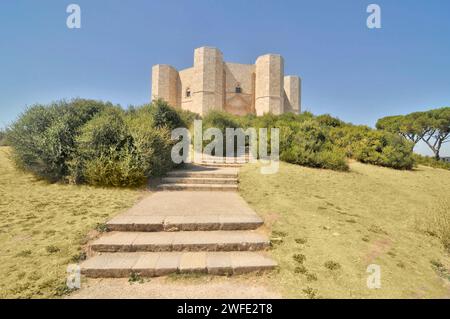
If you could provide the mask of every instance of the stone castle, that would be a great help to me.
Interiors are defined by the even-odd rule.
[[[255,114],[259,116],[265,113],[281,114],[287,112],[299,113],[301,109],[301,79],[297,76],[284,76],[284,60],[282,56],[275,54],[268,54],[260,56],[253,65],[224,62],[222,53],[219,49],[210,47],[201,47],[194,50],[194,62],[193,67],[178,71],[171,65],[159,64],[152,67],[152,100],[161,98],[171,105],[203,115],[212,110],[218,110],[228,112],[236,115]]]

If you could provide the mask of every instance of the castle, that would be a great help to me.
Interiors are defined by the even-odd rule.
[[[211,110],[219,110],[238,115],[252,114],[261,115],[265,113],[281,114],[287,112],[299,113],[301,109],[301,79],[297,76],[284,76],[284,60],[282,56],[275,54],[268,54],[258,57],[254,65],[224,62],[222,53],[219,49],[210,47],[201,47],[194,50],[194,62],[193,67],[178,71],[173,66],[162,64],[154,65],[152,69],[152,99],[163,99],[172,106],[204,115]]]

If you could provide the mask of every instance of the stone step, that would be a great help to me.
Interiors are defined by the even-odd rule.
[[[224,167],[222,168],[228,167],[237,168],[241,167],[241,166],[246,163],[218,163],[210,161],[202,161],[200,164],[200,165],[210,167]]]
[[[196,191],[237,191],[238,189],[238,185],[228,184],[186,184],[178,183],[174,184],[170,183],[165,183],[167,184],[161,184],[156,187],[160,190],[177,191],[181,190]]]
[[[179,251],[250,251],[261,250],[269,247],[269,240],[264,236],[255,232],[247,231],[196,231],[192,232],[112,232],[101,237],[90,244],[90,248],[94,251],[101,252],[139,252],[144,251],[148,252]]]
[[[202,231],[225,230],[253,230],[259,227],[263,224],[263,220],[258,215],[248,215],[242,214],[212,215],[182,215],[162,216],[152,215],[148,216],[142,215],[132,216],[134,215],[117,216],[108,222],[107,226],[110,231],[130,231],[149,232],[172,231]]]
[[[185,177],[206,178],[235,178],[239,177],[237,171],[233,173],[232,172],[208,170],[201,171],[189,170],[175,170],[167,173],[168,178],[169,177]]]
[[[186,169],[174,170],[167,173],[167,177],[196,177],[217,178],[238,178],[238,168],[233,168],[225,167],[221,168],[213,167],[209,167],[191,164],[192,165],[187,165]]]
[[[81,265],[81,273],[89,277],[102,278],[112,277],[110,278],[129,277],[132,273],[136,273],[143,277],[161,276],[173,273],[200,273],[218,275],[240,274],[257,271],[265,271],[274,269],[277,265],[275,261],[259,253],[251,252],[161,252],[157,253],[106,253],[95,256],[85,261]]]
[[[166,178],[162,178],[162,183],[167,184],[215,184],[219,185],[220,184],[237,184],[238,181],[237,178],[217,178],[197,177],[164,177]]]

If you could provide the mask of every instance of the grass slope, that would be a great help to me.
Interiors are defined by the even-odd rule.
[[[279,174],[261,175],[257,165],[248,165],[241,170],[240,179],[241,194],[259,214],[263,216],[272,232],[274,244],[271,254],[279,262],[280,270],[269,277],[273,285],[281,289],[285,297],[308,298],[324,297],[329,298],[450,298],[449,257],[440,240],[424,232],[422,227],[436,207],[442,207],[444,199],[450,197],[450,171],[423,167],[410,171],[400,171],[357,163],[350,163],[351,171],[347,173],[307,168],[281,163]],[[381,289],[367,289],[367,266],[374,263],[381,267]],[[450,205],[446,205],[443,212],[449,222]]]
[[[130,206],[139,198],[142,193],[136,190],[111,189],[55,184],[49,184],[45,182],[36,180],[33,176],[16,170],[8,157],[10,150],[4,146],[0,148],[0,298],[36,298],[53,297],[64,293],[67,265],[74,262],[80,254],[81,247],[89,231],[93,229],[97,223],[102,223],[120,211]]]

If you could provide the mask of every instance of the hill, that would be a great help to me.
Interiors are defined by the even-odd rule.
[[[271,227],[274,244],[272,254],[280,264],[280,272],[271,276],[272,284],[281,289],[285,297],[366,298],[450,298],[449,255],[439,237],[445,230],[448,241],[450,222],[450,171],[420,166],[412,171],[401,171],[353,162],[350,165],[350,173],[308,168],[282,163],[278,175],[261,175],[256,164],[241,168],[240,181],[241,194]],[[367,266],[374,263],[381,267],[381,289],[367,289]]]

